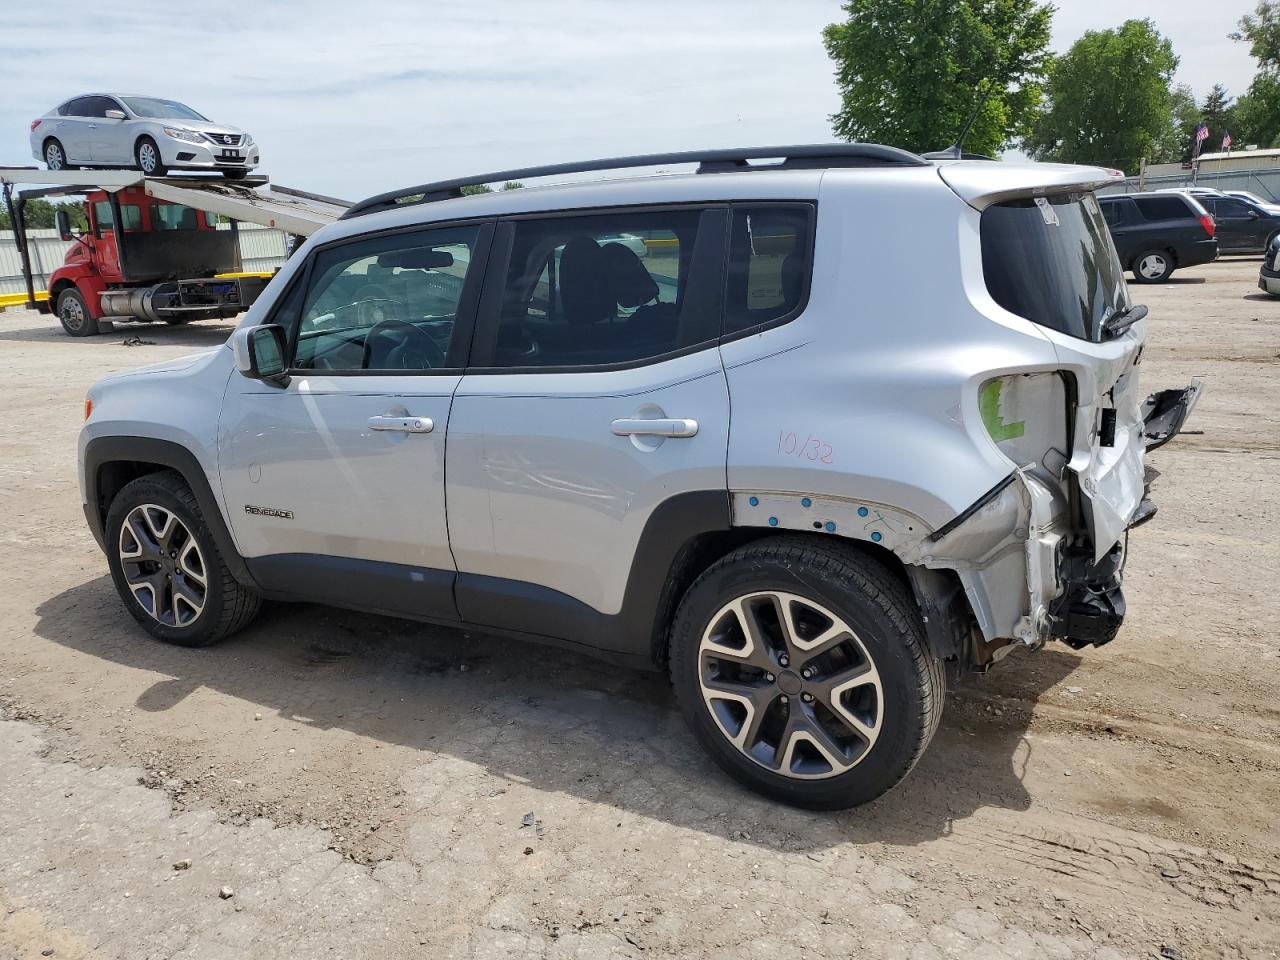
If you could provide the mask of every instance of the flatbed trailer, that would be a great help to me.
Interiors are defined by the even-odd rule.
[[[281,230],[297,237],[305,237],[339,218],[352,205],[346,201],[271,184],[266,176],[254,176],[235,181],[194,175],[184,176],[146,177],[134,170],[72,170],[52,171],[31,167],[0,167],[0,189],[11,214],[11,224],[21,260],[26,288],[25,294],[0,296],[0,307],[22,305],[45,312],[56,308],[57,293],[35,290],[23,210],[29,200],[43,197],[105,195],[112,211],[111,224],[115,250],[120,252],[120,281],[97,293],[116,311],[126,304],[127,313],[113,315],[121,319],[157,320],[154,291],[184,288],[183,284],[233,283],[237,294],[255,295],[265,281],[262,274],[246,274],[238,269],[238,251],[233,269],[189,279],[171,276],[165,284],[150,288],[143,286],[146,281],[129,278],[123,254],[127,247],[118,196],[144,196],[165,204],[179,204],[190,209],[228,217],[234,232],[237,222],[248,222]],[[163,309],[174,311],[184,309],[171,300],[172,306]],[[231,305],[247,306],[249,301],[240,298]],[[14,191],[16,185],[33,185],[29,189]],[[98,314],[96,301],[89,312]]]

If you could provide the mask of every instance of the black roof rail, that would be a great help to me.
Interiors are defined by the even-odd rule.
[[[915,154],[890,146],[862,143],[834,143],[750,148],[735,148],[642,155],[563,163],[501,171],[429,183],[376,195],[351,206],[340,219],[345,219],[400,206],[444,200],[461,196],[463,187],[559,175],[676,164],[699,163],[698,174],[763,169],[819,169],[835,167],[906,166],[928,165],[928,161]],[[781,163],[751,164],[751,160],[762,160],[782,157]]]

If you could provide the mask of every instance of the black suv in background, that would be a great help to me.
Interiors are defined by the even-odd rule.
[[[1221,251],[1225,253],[1246,253],[1251,254],[1266,253],[1272,240],[1280,233],[1280,216],[1267,208],[1245,199],[1226,196],[1200,196],[1195,198],[1214,218],[1216,226],[1216,235]]]
[[[1218,242],[1215,238],[1215,222],[1197,198],[1177,193],[1144,193],[1140,194],[1105,196],[1098,199],[1122,264],[1131,271],[1135,280],[1142,283],[1164,282],[1176,269],[1213,261],[1218,256]]]

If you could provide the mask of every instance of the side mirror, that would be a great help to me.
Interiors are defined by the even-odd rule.
[[[105,118],[120,121],[126,120],[126,115],[123,111],[116,109],[109,109],[104,112]]]
[[[268,324],[237,329],[233,334],[231,343],[238,371],[244,376],[282,387],[289,385],[289,378],[286,371],[287,340],[284,329],[279,325]]]
[[[74,239],[70,222],[69,216],[66,210],[60,209],[55,210],[55,224],[61,241],[70,241]]]

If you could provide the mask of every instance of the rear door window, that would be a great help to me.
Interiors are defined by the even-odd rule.
[[[1099,341],[1101,324],[1112,313],[1129,305],[1122,270],[1099,205],[1092,194],[1071,193],[1055,196],[1013,200],[987,207],[981,218],[983,269],[988,291],[1000,306],[1037,324],[1084,340]]]
[[[480,327],[474,364],[481,367],[581,369],[651,361],[697,345],[713,343],[719,333],[726,210],[679,207],[663,210],[624,210],[594,214],[518,219],[503,225],[513,234],[500,304],[487,305]]]

